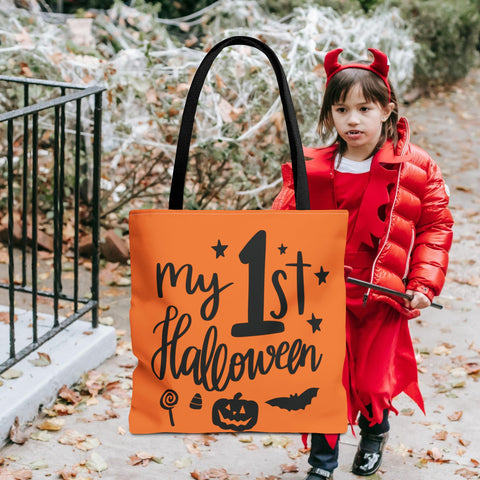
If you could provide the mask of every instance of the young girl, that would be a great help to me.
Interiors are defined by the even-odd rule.
[[[403,118],[398,121],[398,102],[387,77],[389,68],[388,57],[378,50],[370,49],[375,61],[341,65],[338,61],[341,48],[328,53],[324,59],[327,81],[319,122],[321,134],[337,134],[336,140],[331,146],[322,148],[306,148],[307,171],[312,209],[347,209],[349,214],[345,264],[352,268],[350,276],[412,295],[412,300],[404,300],[347,282],[346,325],[347,350],[343,381],[347,392],[349,423],[359,425],[361,438],[352,466],[353,473],[363,476],[371,475],[379,468],[389,429],[388,415],[390,411],[397,413],[392,404],[393,398],[403,391],[423,409],[423,401],[418,385],[416,362],[407,320],[419,316],[419,309],[427,307],[442,288],[447,268],[453,221],[448,206],[448,192],[438,167],[426,152],[410,143],[408,122]],[[328,479],[338,464],[338,435],[312,434],[309,462],[312,467],[305,480]],[[295,209],[292,168],[289,163],[282,167],[284,185],[272,206],[276,209]]]

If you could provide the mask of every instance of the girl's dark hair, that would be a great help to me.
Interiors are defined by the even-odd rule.
[[[394,91],[390,83],[391,94],[390,99],[387,87],[381,78],[371,71],[360,68],[347,68],[339,72],[330,78],[329,82],[324,94],[318,125],[318,129],[323,140],[331,136],[335,131],[332,114],[332,108],[335,104],[344,102],[346,97],[353,86],[360,84],[365,101],[377,103],[386,108],[391,101],[394,105],[393,111],[388,119],[383,123],[381,135],[373,154],[382,146],[387,139],[391,139],[396,147],[398,140],[397,126],[398,118],[398,101]],[[337,134],[335,142],[339,144],[339,154],[343,155],[347,149],[346,142]]]

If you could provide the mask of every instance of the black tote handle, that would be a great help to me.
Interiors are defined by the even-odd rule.
[[[194,120],[200,93],[211,65],[223,48],[232,45],[247,45],[261,50],[268,58],[275,72],[279,88],[280,96],[282,101],[290,148],[294,180],[296,208],[300,210],[306,210],[310,209],[308,186],[304,156],[295,112],[287,80],[283,69],[274,51],[263,42],[253,37],[241,36],[233,36],[218,43],[209,51],[200,64],[194,76],[188,93],[182,117],[178,140],[170,193],[169,209],[182,209],[186,173]]]

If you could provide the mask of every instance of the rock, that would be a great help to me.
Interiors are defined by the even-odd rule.
[[[114,230],[108,230],[104,235],[100,244],[100,249],[101,253],[107,261],[114,262],[122,263],[126,263],[130,257],[128,246],[124,240],[118,236]]]
[[[92,236],[89,234],[83,236],[79,238],[79,253],[80,255],[89,257],[92,255],[93,249],[93,245]]]
[[[48,250],[46,251],[53,252],[54,242],[53,237],[39,230],[38,229],[37,236],[37,241],[39,249]],[[21,223],[14,223],[13,229],[13,233],[14,245],[21,246],[23,233]],[[0,241],[4,242],[8,242],[8,226],[0,227]],[[29,224],[27,227],[27,245],[32,246],[32,228]]]

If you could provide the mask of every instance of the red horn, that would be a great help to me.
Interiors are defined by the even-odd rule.
[[[374,61],[371,63],[370,67],[375,71],[379,73],[382,77],[386,78],[388,74],[389,70],[389,61],[387,55],[379,50],[372,48],[367,49],[372,53],[374,57]]]
[[[338,61],[338,56],[343,50],[342,48],[338,48],[331,51],[326,54],[324,58],[324,68],[327,75],[327,79],[334,75],[341,66]]]

